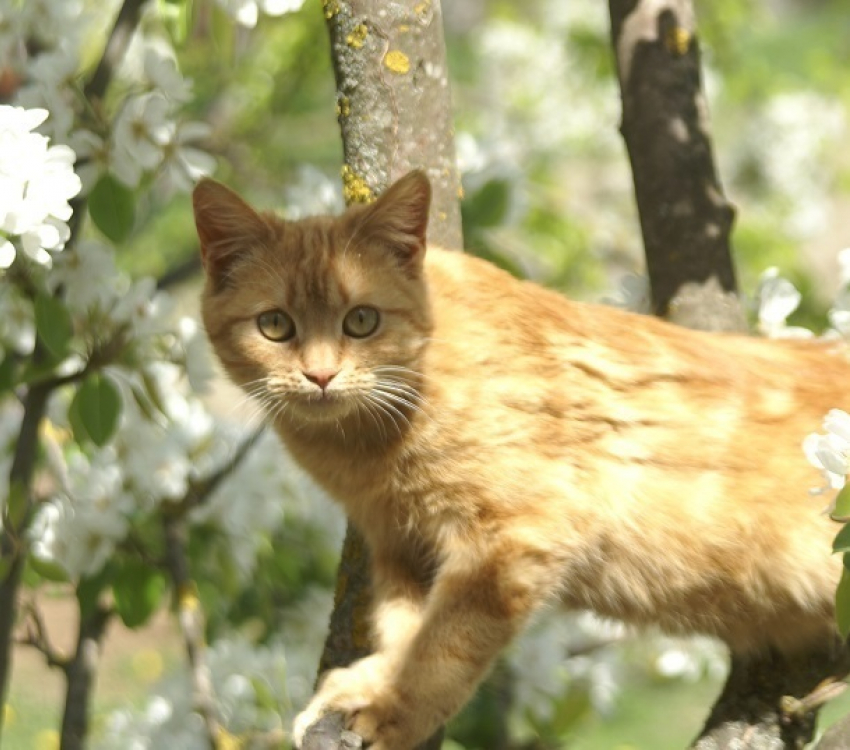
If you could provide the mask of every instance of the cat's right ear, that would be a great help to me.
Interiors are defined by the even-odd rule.
[[[223,284],[234,261],[250,247],[267,239],[270,229],[265,220],[234,192],[216,181],[204,178],[196,186],[192,194],[195,223],[200,242],[201,258],[205,272],[218,287]]]

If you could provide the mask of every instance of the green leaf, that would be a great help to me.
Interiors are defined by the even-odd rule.
[[[843,567],[841,577],[836,592],[836,619],[839,632],[842,638],[846,640],[850,632],[850,571]]]
[[[843,522],[850,520],[850,484],[846,484],[838,494],[835,501],[835,507],[831,515],[834,520]]]
[[[842,552],[846,552],[850,551],[850,524],[845,524],[837,534],[833,542],[833,553]]]
[[[128,560],[120,569],[113,583],[113,592],[116,609],[126,627],[135,628],[144,624],[158,607],[166,587],[165,579],[161,573],[138,560]]]
[[[77,443],[83,444],[91,440],[80,413],[79,400],[75,394],[68,408],[68,419],[74,438]]]
[[[508,212],[511,196],[510,184],[506,180],[492,179],[487,182],[477,191],[464,200],[461,207],[464,225],[473,228],[494,227],[504,222]]]
[[[116,243],[122,242],[130,233],[133,227],[135,219],[135,199],[132,191],[109,174],[105,174],[96,183],[89,196],[88,206],[92,220],[99,230],[108,238]]]
[[[35,325],[40,340],[51,355],[58,360],[63,358],[67,352],[69,343],[73,334],[73,326],[70,313],[63,303],[57,298],[44,294],[37,294],[34,305]]]
[[[121,406],[121,398],[120,393],[109,377],[103,374],[96,373],[87,377],[79,387],[69,408],[69,419],[76,439],[81,443],[87,438],[100,448],[108,442],[117,427]]]
[[[13,389],[17,384],[17,359],[13,353],[7,352],[0,363],[0,395]]]
[[[10,531],[17,534],[21,532],[23,525],[29,514],[31,505],[29,493],[25,484],[20,480],[14,480],[10,483],[4,516],[4,523]]]
[[[65,568],[57,562],[50,560],[45,560],[40,558],[34,554],[30,554],[28,560],[29,565],[34,572],[47,581],[63,583],[69,580],[68,574]]]

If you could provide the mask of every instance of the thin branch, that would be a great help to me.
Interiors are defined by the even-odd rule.
[[[177,518],[185,517],[188,512],[204,503],[220,485],[222,481],[232,473],[246,457],[251,449],[257,442],[265,430],[264,426],[257,429],[246,438],[236,449],[228,461],[223,464],[214,472],[208,476],[190,483],[186,493],[181,500],[164,507],[165,511],[170,517]]]
[[[194,277],[201,269],[200,254],[194,253],[191,257],[167,270],[156,282],[156,288],[160,291],[165,290],[190,279]]]
[[[179,623],[190,668],[194,707],[203,720],[211,747],[216,748],[222,733],[222,723],[216,706],[211,676],[207,662],[204,635],[204,616],[194,584],[190,577],[188,561],[185,553],[186,539],[185,519],[166,515],[162,521],[166,552],[166,562],[174,587]]]
[[[241,443],[228,461],[207,477],[191,484],[184,497],[163,515],[162,526],[165,543],[165,566],[171,578],[175,596],[179,624],[189,664],[193,689],[193,701],[195,709],[203,719],[211,746],[217,748],[224,733],[220,716],[216,705],[212,681],[206,658],[204,630],[204,615],[190,571],[186,550],[187,534],[185,517],[190,510],[203,504],[226,477],[230,475],[245,458],[265,429],[260,427]]]
[[[124,58],[131,41],[134,32],[139,23],[142,8],[148,0],[125,0],[117,17],[106,45],[104,52],[96,69],[84,88],[84,95],[87,100],[94,103],[103,99],[109,86],[120,63]]]
[[[11,668],[11,650],[13,632],[17,611],[17,597],[27,551],[24,533],[34,506],[31,494],[32,479],[37,452],[39,429],[46,410],[50,389],[34,387],[29,390],[24,399],[24,411],[9,478],[9,496],[3,511],[3,523],[0,532],[0,577],[0,680],[0,706],[5,704]],[[3,712],[0,712],[0,732],[2,732]]]
[[[16,640],[21,645],[25,645],[33,648],[43,655],[49,667],[59,669],[67,675],[70,659],[56,650],[51,643],[47,632],[47,628],[40,611],[34,601],[29,601],[24,605],[25,615],[27,619],[27,627],[24,636]]]

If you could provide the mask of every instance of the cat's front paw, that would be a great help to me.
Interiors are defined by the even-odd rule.
[[[364,707],[353,713],[347,723],[348,728],[363,739],[369,750],[410,750],[424,738],[415,723],[415,715],[405,708],[398,696],[387,695],[377,698]]]
[[[355,717],[373,703],[384,692],[388,685],[389,669],[386,661],[381,655],[374,655],[359,661],[347,668],[331,670],[324,677],[318,691],[304,710],[296,717],[293,728],[293,738],[297,747],[302,747],[307,730],[325,714],[333,712],[339,712],[345,715],[347,728],[351,728]],[[375,737],[371,736],[365,739],[373,741]]]

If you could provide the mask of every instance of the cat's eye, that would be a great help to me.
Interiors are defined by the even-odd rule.
[[[355,338],[364,338],[374,333],[378,327],[380,320],[380,316],[377,310],[371,307],[365,306],[358,306],[349,311],[343,322],[343,330],[346,335]]]
[[[267,339],[278,342],[286,341],[292,338],[295,333],[295,325],[291,317],[281,310],[271,310],[260,314],[257,319],[257,324],[260,331]]]

